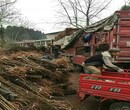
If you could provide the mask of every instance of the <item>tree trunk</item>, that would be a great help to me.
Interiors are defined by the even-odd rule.
[[[86,20],[86,26],[89,26],[89,17],[87,15]]]

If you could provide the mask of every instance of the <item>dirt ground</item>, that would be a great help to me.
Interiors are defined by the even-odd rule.
[[[98,101],[97,101],[93,98],[91,97],[86,100],[85,100],[82,102],[79,101],[77,95],[69,95],[71,96],[66,96],[66,98],[71,104],[74,108],[74,110],[98,110],[98,105],[99,105]]]
[[[72,105],[73,107],[74,105],[74,109],[77,110],[98,110],[98,103],[99,105],[98,101],[97,101],[93,98],[91,97],[86,100],[85,99],[82,103],[78,98],[78,95],[76,94],[74,95],[72,95],[66,96],[66,98]],[[79,73],[70,73],[71,75],[70,74],[70,79],[69,79],[72,84],[72,88],[77,90],[78,87]]]
[[[75,95],[69,95],[65,96],[65,99],[69,101],[68,102],[74,107],[74,110],[100,110],[98,109],[99,105],[99,100],[98,102],[95,98],[91,97],[88,98],[82,102],[79,100],[77,94],[73,94]],[[70,79],[69,79],[72,83],[73,84],[72,87],[77,90],[78,86],[79,73],[70,73],[71,75]],[[104,104],[103,107],[104,105],[103,110],[108,110],[108,104]]]

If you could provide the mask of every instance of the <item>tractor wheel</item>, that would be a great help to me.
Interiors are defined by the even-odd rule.
[[[91,95],[88,95],[82,92],[78,92],[78,96],[80,101],[83,101]]]
[[[111,105],[109,109],[110,110],[130,110],[130,103],[126,102],[118,102],[111,104]]]

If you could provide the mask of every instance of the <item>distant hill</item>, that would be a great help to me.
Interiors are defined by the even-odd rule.
[[[21,26],[22,27],[12,26],[7,26],[9,27],[5,27],[7,28],[3,30],[5,31],[2,32],[4,32],[4,36],[5,40],[16,41],[31,40],[33,40],[46,39],[46,35],[42,32],[37,30],[35,31],[34,29],[26,28],[25,28]]]

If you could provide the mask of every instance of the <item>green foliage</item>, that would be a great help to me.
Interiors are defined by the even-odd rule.
[[[120,10],[130,10],[130,5],[125,5],[123,6],[122,6]]]
[[[9,26],[5,29],[5,33],[7,37],[8,38],[12,41],[17,41],[30,40],[34,40],[45,39],[46,38],[45,34],[40,31],[36,31],[33,29],[25,28],[21,26],[22,27],[13,26]]]

